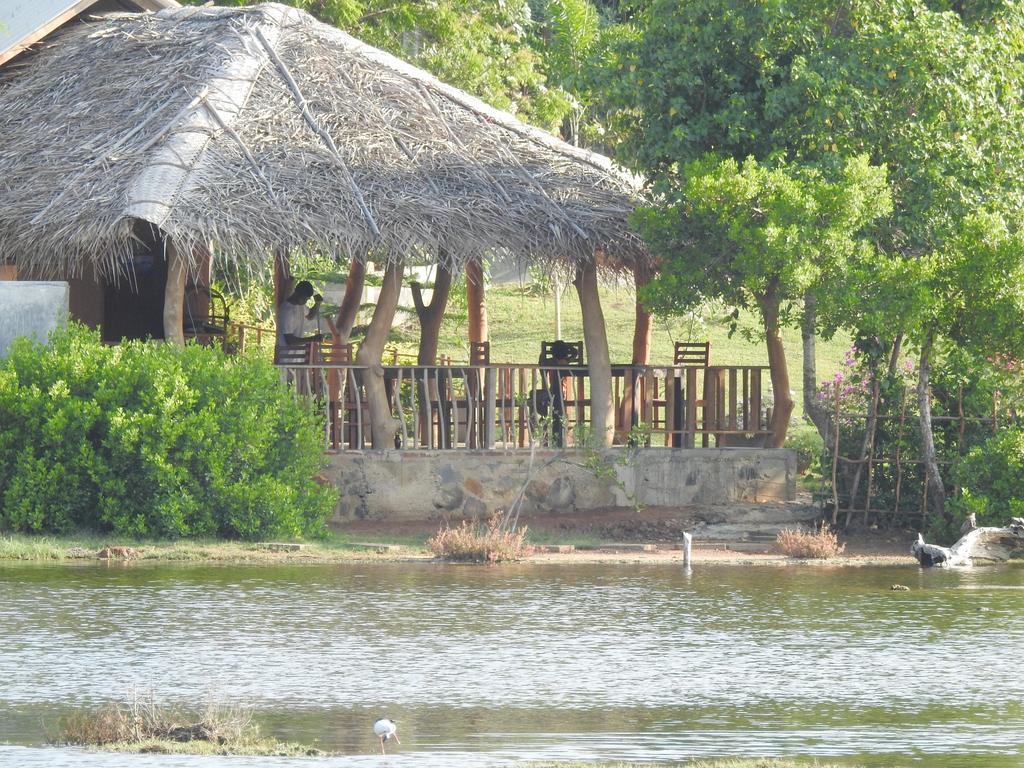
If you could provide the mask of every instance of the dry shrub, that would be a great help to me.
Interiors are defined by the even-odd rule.
[[[492,563],[519,560],[530,555],[533,549],[525,542],[527,526],[511,530],[502,529],[502,516],[496,515],[488,520],[486,524],[464,520],[455,528],[445,525],[432,537],[426,541],[427,548],[436,556],[446,560],[458,562]]]
[[[127,703],[109,703],[99,708],[68,717],[60,736],[60,742],[66,744],[95,746],[127,742],[132,743],[152,740],[187,741],[203,741],[225,745],[255,740],[258,736],[258,727],[253,723],[251,709],[239,706],[209,701],[199,715],[187,713],[176,707],[157,704],[150,695],[147,699],[134,694]]]
[[[845,544],[840,544],[837,535],[823,522],[817,530],[805,531],[799,528],[780,530],[777,535],[776,546],[784,554],[791,557],[806,559],[823,559],[837,556],[845,550]]]

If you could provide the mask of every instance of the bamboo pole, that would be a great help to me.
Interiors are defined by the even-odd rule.
[[[840,406],[840,394],[838,385],[835,386],[835,417],[834,422],[832,474],[833,508],[832,518],[831,522],[833,526],[838,522],[839,502],[837,480],[837,471],[839,459],[839,446],[840,424],[839,420]]]

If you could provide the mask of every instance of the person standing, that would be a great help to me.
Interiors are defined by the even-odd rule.
[[[291,346],[313,341],[320,341],[324,338],[320,332],[310,336],[303,336],[305,321],[312,320],[317,317],[323,297],[315,292],[311,283],[305,280],[299,282],[295,287],[290,296],[279,304],[276,315],[277,327],[277,342],[279,346]],[[306,303],[311,297],[314,301],[313,306],[307,310]]]

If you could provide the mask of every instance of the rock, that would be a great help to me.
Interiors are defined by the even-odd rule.
[[[553,511],[563,511],[571,509],[576,496],[575,488],[569,478],[565,477],[559,477],[550,486],[544,500],[544,504]]]
[[[910,591],[910,588],[908,586],[900,584],[892,584],[890,588],[891,591]]]
[[[545,498],[549,493],[551,486],[543,481],[538,479],[533,479],[527,486],[525,493],[526,497],[538,504],[542,503]]]
[[[575,552],[575,545],[570,544],[566,545],[535,545],[535,551],[545,553],[568,554]]]
[[[464,500],[465,496],[461,488],[456,485],[442,485],[437,489],[432,502],[434,507],[439,510],[448,511],[452,511],[461,506]]]
[[[473,497],[465,498],[462,510],[462,515],[468,519],[479,519],[486,518],[488,510],[485,503],[479,499]]]
[[[193,725],[181,726],[174,726],[168,729],[166,736],[168,740],[180,742],[203,741],[214,743],[223,743],[222,739],[217,738],[208,725],[204,723],[198,723]]]
[[[270,551],[283,552],[289,552],[300,551],[304,548],[305,544],[292,543],[268,542],[262,545],[262,548]]]
[[[133,548],[125,546],[117,546],[105,545],[95,556],[100,559],[133,559],[137,554]]]

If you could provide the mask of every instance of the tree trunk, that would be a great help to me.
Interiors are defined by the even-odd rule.
[[[640,289],[649,283],[652,277],[650,268],[646,263],[638,262],[634,267],[634,281],[637,294],[635,305],[635,315],[632,351],[632,365],[647,365],[649,361],[650,349],[652,337],[652,314],[641,303],[639,297]]]
[[[163,313],[164,339],[168,343],[183,347],[185,342],[184,337],[184,305],[186,281],[188,270],[186,260],[179,251],[172,238],[168,237],[165,241],[165,251],[167,263],[167,274],[165,290]]]
[[[803,354],[802,378],[803,382],[803,400],[805,415],[816,428],[826,445],[831,445],[831,420],[828,410],[817,398],[818,384],[816,369],[816,299],[810,291],[805,293],[803,321],[801,327]]]
[[[421,286],[417,283],[412,283],[411,287],[415,308],[421,329],[417,361],[418,365],[432,365],[436,364],[440,329],[443,321],[452,281],[452,273],[448,267],[438,262],[431,303],[427,305],[423,303]]]
[[[945,567],[970,566],[977,562],[1001,562],[1024,553],[1024,518],[1012,518],[1009,525],[1003,528],[991,527],[977,528],[968,532],[950,548],[925,543],[922,535],[918,533],[918,540],[911,546],[911,551],[921,565],[927,567],[936,566]]]
[[[335,323],[337,330],[336,344],[348,344],[361,304],[365,280],[365,262],[353,256],[350,262],[344,297],[338,311]]]
[[[584,335],[590,381],[591,421],[590,425],[596,447],[606,447],[612,444],[614,425],[611,386],[611,367],[605,322],[599,296],[596,264],[588,264],[578,268],[574,282],[581,305]]]
[[[274,291],[274,302],[275,322],[277,307],[290,296],[294,286],[291,276],[288,252],[286,248],[275,248],[274,255],[273,273]]]
[[[631,362],[633,366],[645,366],[649,363],[650,349],[652,337],[652,315],[639,301],[639,290],[651,280],[651,268],[645,263],[638,262],[633,269],[635,289],[637,292]],[[635,390],[640,373],[634,371],[626,376],[617,420],[620,427],[616,437],[621,441],[627,437],[633,426],[636,395]]]
[[[768,428],[772,432],[767,447],[780,449],[784,444],[794,403],[790,394],[790,383],[786,358],[779,323],[779,300],[774,286],[770,285],[765,294],[758,298],[765,328],[767,353],[774,399],[773,414]]]
[[[936,514],[940,519],[944,518],[945,489],[938,464],[931,419],[930,386],[929,382],[930,368],[930,356],[933,349],[935,332],[928,330],[920,354],[919,374],[917,387],[920,427],[922,438],[922,456],[925,466],[927,487]]]
[[[383,366],[381,362],[383,350],[392,325],[399,299],[405,264],[399,262],[387,266],[379,297],[364,341],[360,346],[356,359],[357,365],[366,366],[364,377],[369,413],[372,445],[374,449],[392,448],[395,434],[402,427],[392,415],[385,387]]]
[[[485,284],[483,267],[480,261],[472,260],[466,263],[468,318],[468,335],[470,343],[480,343],[488,340],[489,334],[485,300]]]

